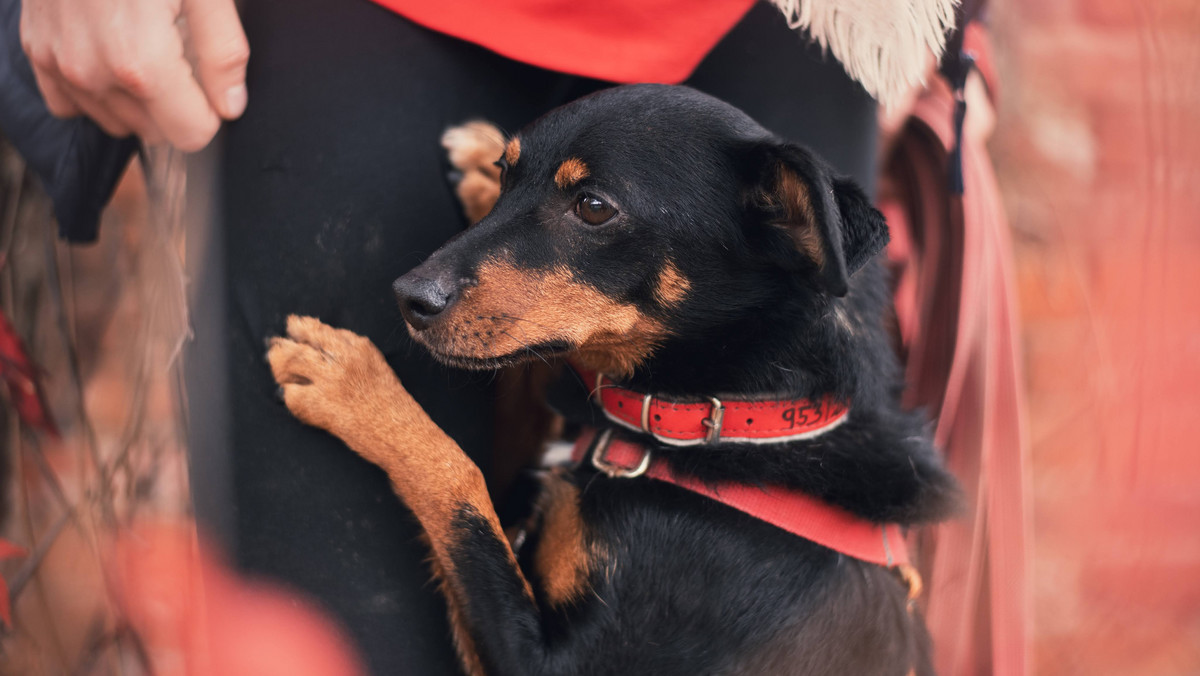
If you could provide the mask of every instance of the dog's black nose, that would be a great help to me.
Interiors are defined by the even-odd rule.
[[[403,317],[415,330],[424,330],[440,314],[452,306],[457,299],[458,293],[457,285],[442,279],[434,279],[409,273],[397,279],[393,284],[393,290],[399,304]]]

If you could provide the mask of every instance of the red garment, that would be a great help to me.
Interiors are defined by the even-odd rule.
[[[887,253],[897,272],[896,308],[907,359],[907,402],[937,414],[935,440],[966,493],[965,515],[921,532],[916,550],[926,591],[925,616],[933,641],[936,672],[958,676],[1023,676],[1030,673],[1029,522],[1023,381],[1010,232],[983,134],[964,133],[962,144],[963,196],[949,195],[947,169],[950,149],[954,146],[954,95],[942,79],[930,79],[885,165],[881,205],[893,237]],[[989,48],[977,24],[966,32],[966,42],[994,98],[995,86]],[[968,105],[966,130],[977,109]]]
[[[578,0],[489,0],[477,3],[458,0],[376,0],[378,3],[427,28],[474,43],[515,60],[566,73],[622,83],[643,82],[678,83],[686,79],[705,56],[754,4],[754,0],[609,0],[605,2],[586,2]]]

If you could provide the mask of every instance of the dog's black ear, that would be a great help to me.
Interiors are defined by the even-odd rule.
[[[848,278],[886,245],[888,238],[887,226],[882,214],[874,208],[860,188],[850,180],[835,177],[829,167],[811,152],[796,145],[783,143],[756,148],[757,182],[753,200],[768,210],[770,223],[788,232],[798,249],[818,266],[822,283],[827,293],[842,297],[848,292]]]

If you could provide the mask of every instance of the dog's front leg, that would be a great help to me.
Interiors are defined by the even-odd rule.
[[[385,470],[394,488],[421,522],[433,551],[435,569],[444,586],[459,651],[468,674],[505,674],[513,666],[531,674],[530,666],[539,663],[541,640],[537,611],[530,586],[521,572],[492,505],[480,470],[434,422],[405,390],[376,347],[367,339],[345,330],[334,329],[313,318],[291,316],[288,321],[288,337],[272,339],[267,357],[288,409],[301,420],[335,434],[361,456]]]

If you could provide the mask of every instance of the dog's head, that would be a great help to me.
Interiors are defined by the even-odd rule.
[[[475,226],[448,242],[421,265],[396,281],[394,288],[412,336],[445,362],[463,367],[488,368],[549,354],[575,353],[587,366],[615,374],[628,374],[674,336],[727,332],[742,318],[759,316],[780,305],[780,295],[816,306],[847,293],[851,277],[888,239],[883,219],[854,184],[835,177],[823,162],[802,148],[779,140],[737,109],[686,87],[639,85],[602,91],[551,112],[509,140],[502,159],[502,192],[493,210]]]

